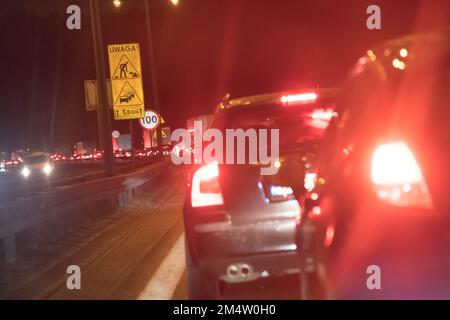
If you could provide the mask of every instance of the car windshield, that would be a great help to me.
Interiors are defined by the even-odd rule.
[[[35,164],[44,163],[48,161],[48,157],[45,155],[42,155],[38,156],[33,156],[25,158],[24,161],[25,164],[31,164],[29,165]]]

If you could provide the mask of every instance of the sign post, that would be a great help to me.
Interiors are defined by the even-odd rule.
[[[90,0],[91,20],[95,62],[96,70],[96,75],[98,82],[97,91],[98,89],[98,102],[97,115],[99,131],[99,139],[100,145],[104,150],[104,163],[105,173],[108,177],[114,175],[115,168],[114,167],[114,160],[112,143],[111,138],[111,126],[107,102],[107,88],[105,70],[105,65],[102,38],[98,0]]]
[[[144,117],[144,96],[143,91],[139,43],[133,43],[131,44],[122,44],[108,45],[108,52],[113,102],[114,120],[124,120],[139,119]]]
[[[130,139],[131,144],[130,142],[131,163],[131,166],[134,171],[135,167],[135,157],[134,140],[133,123],[130,119],[129,123]]]

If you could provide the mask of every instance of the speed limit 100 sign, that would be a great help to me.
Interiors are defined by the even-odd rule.
[[[149,110],[146,110],[143,118],[139,119],[139,121],[141,125],[144,129],[151,130],[155,129],[159,126],[160,122],[160,115],[157,113],[153,111]]]

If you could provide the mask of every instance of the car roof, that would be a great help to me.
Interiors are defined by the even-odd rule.
[[[26,156],[23,158],[27,158],[40,157],[47,156],[48,158],[49,154],[42,152],[33,152],[33,153]]]
[[[225,98],[216,108],[216,113],[222,110],[225,110],[233,108],[251,106],[259,105],[276,104],[281,104],[280,100],[282,96],[293,94],[306,93],[315,92],[318,96],[318,100],[325,99],[336,98],[340,90],[339,88],[323,88],[321,89],[306,89],[294,91],[285,91],[241,97],[232,99]]]

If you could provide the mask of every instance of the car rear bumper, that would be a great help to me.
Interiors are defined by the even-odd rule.
[[[231,221],[203,224],[199,224],[194,227],[194,235],[198,254],[205,257],[219,257],[241,255],[249,255],[268,252],[280,252],[297,250],[297,237],[298,225],[296,219],[272,219],[274,220],[257,221],[249,223],[235,225]]]
[[[268,253],[253,255],[221,258],[203,259],[199,259],[199,266],[202,271],[208,274],[208,276],[213,277],[228,283],[239,283],[252,281],[269,276],[299,273],[301,269],[301,263],[298,251],[287,251],[283,252]]]
[[[299,273],[301,262],[298,247],[298,221],[294,218],[289,219],[277,219],[253,222],[253,223],[234,224],[230,221],[226,221],[195,224],[187,231],[189,251],[195,265],[209,276],[231,283],[247,282],[272,275]]]

